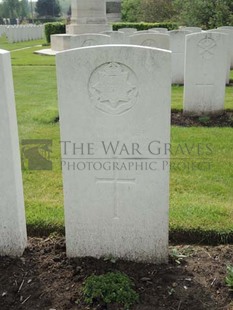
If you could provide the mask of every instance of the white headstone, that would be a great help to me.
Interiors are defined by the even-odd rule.
[[[216,30],[219,30],[228,35],[229,41],[229,47],[230,57],[231,69],[233,69],[233,27],[229,26],[224,26],[226,27],[220,27]]]
[[[127,44],[129,43],[129,39],[127,35],[126,36],[124,32],[116,31],[107,31],[102,33],[110,36],[110,40],[111,44]]]
[[[62,147],[66,237],[67,255],[71,257],[93,256],[94,257],[111,256],[137,261],[166,262],[168,257],[168,217],[169,183],[168,159],[164,162],[165,154],[159,153],[159,147],[170,140],[170,51],[127,45],[109,45],[83,48],[57,53],[57,73]]]
[[[168,31],[168,29],[167,28],[155,27],[156,28],[152,28],[148,29],[149,33],[150,31],[154,31],[162,33],[167,33]]]
[[[172,30],[174,31],[169,31],[170,37],[170,48],[172,52],[172,83],[175,84],[183,84],[184,82],[184,67],[185,47],[185,37],[186,35],[192,33],[188,31],[176,30]]]
[[[51,49],[54,51],[61,51],[66,50],[71,48],[71,37],[75,35],[63,34],[57,34],[55,35],[51,35]]]
[[[225,89],[225,85],[228,43],[226,35],[221,33],[199,33],[195,34],[191,34],[186,37],[186,50],[185,73],[184,96],[184,112],[187,114],[196,114],[198,115],[216,113],[223,111],[224,107]]]
[[[135,28],[120,28],[118,31],[125,33],[127,35],[131,35],[135,33],[136,31],[137,33],[137,29]]]
[[[70,47],[73,48],[84,47],[97,45],[101,45],[110,44],[110,36],[102,34],[84,34],[80,35],[72,36],[70,40]]]
[[[26,246],[27,239],[25,218],[24,201],[23,193],[21,169],[19,149],[18,133],[15,106],[12,73],[10,59],[10,53],[0,49],[0,172],[1,170],[0,179],[0,255],[20,256],[23,252]]]
[[[12,26],[8,26],[7,29],[7,35],[8,43],[13,43],[14,41],[14,30]]]
[[[128,38],[130,38],[130,44],[137,45],[154,47],[164,49],[170,49],[170,36],[166,34],[158,33],[144,33],[142,34],[138,33],[134,34],[136,35],[132,35]]]
[[[220,26],[222,27],[218,27],[218,29],[226,29],[233,30],[233,26]]]
[[[135,35],[135,33],[140,34],[147,34],[148,32],[148,30],[140,30],[134,33]]]
[[[189,31],[193,33],[195,33],[202,32],[202,28],[198,27],[185,27],[180,29],[182,32],[184,30]]]
[[[226,70],[226,84],[229,84],[230,78],[231,62],[233,59],[233,31],[232,34],[230,30],[222,29],[212,29],[205,32],[209,33],[208,32],[222,33],[227,35],[228,39],[228,58]]]

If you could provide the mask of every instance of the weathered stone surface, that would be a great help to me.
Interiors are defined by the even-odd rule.
[[[225,89],[226,70],[228,58],[227,57],[228,44],[227,39],[227,35],[220,33],[216,33],[203,33],[191,34],[186,37],[186,52],[185,73],[184,96],[184,112],[187,114],[194,114],[198,115],[216,113],[223,111],[224,107]]]
[[[169,190],[169,155],[159,151],[170,140],[170,118],[171,52],[163,50],[145,47],[121,45],[109,45],[76,49],[57,54],[57,73],[62,147],[65,206],[66,241],[68,257],[91,256],[98,257],[111,255],[115,257],[138,261],[159,262],[166,262],[168,258],[168,212]]]
[[[0,172],[1,170],[0,179],[0,255],[20,256],[23,252],[26,246],[27,238],[25,216],[23,191],[21,169],[19,148],[18,133],[15,106],[12,73],[10,59],[10,53],[0,49]]]

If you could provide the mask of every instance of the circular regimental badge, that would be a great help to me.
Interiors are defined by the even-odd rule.
[[[109,114],[116,115],[120,115],[133,108],[137,101],[138,93],[138,85],[136,76],[130,68],[123,64],[114,62],[109,62],[111,63],[106,63],[96,68],[90,76],[89,85],[88,84],[90,98],[93,105],[96,109]]]

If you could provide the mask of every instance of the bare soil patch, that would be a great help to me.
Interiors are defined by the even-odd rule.
[[[225,284],[226,266],[232,263],[233,245],[206,246],[184,245],[170,247],[175,249],[186,256],[179,265],[171,255],[168,265],[160,265],[136,263],[119,260],[114,263],[109,260],[89,258],[75,259],[77,260],[67,258],[65,252],[65,242],[63,237],[51,237],[49,238],[29,238],[29,245],[22,258],[13,259],[8,257],[0,257],[0,310],[7,310],[45,310],[53,309],[60,310],[73,309],[77,310],[96,309],[120,310],[120,305],[110,305],[96,304],[90,307],[83,302],[82,286],[85,278],[92,274],[103,274],[110,271],[120,271],[128,275],[135,284],[135,290],[140,294],[140,302],[131,308],[134,310],[198,310],[233,309],[231,305],[232,296]]]
[[[172,125],[178,126],[189,127],[233,127],[233,111],[224,111],[223,113],[214,115],[206,116],[188,116],[184,114],[180,111],[173,111],[171,117],[171,121]]]

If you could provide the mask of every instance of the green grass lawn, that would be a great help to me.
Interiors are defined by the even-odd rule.
[[[11,50],[16,102],[20,139],[53,139],[53,150],[52,155],[53,171],[23,171],[23,176],[26,210],[28,227],[30,232],[40,234],[53,231],[63,231],[64,225],[62,181],[60,162],[59,124],[54,121],[58,115],[56,82],[55,61],[54,57],[33,54],[34,50],[41,49],[34,45],[41,45],[44,41],[34,41],[16,44],[8,44],[5,40],[0,39],[0,48]],[[194,150],[191,156],[186,154],[185,159],[181,161],[179,153],[172,155],[171,166],[170,197],[170,227],[171,231],[185,230],[186,232],[196,230],[201,232],[206,231],[214,231],[218,233],[233,233],[233,170],[232,166],[233,156],[233,133],[232,128],[192,128],[172,127],[172,145],[175,149],[180,145],[196,146],[199,144],[211,144],[212,153],[199,156]],[[183,87],[173,86],[172,91],[172,109],[182,109],[182,97]],[[226,87],[226,95],[225,108],[233,110],[233,87]],[[202,163],[199,168],[188,169],[188,165]],[[30,46],[30,48],[18,51],[14,50]],[[211,165],[206,169],[207,164]]]

